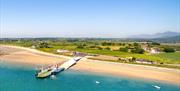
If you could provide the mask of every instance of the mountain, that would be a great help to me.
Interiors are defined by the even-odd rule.
[[[180,34],[180,32],[174,32],[168,31],[166,32],[153,34],[147,34],[135,35],[128,37],[131,38],[139,38],[142,39],[140,38],[144,39],[143,38],[147,39],[160,38],[165,38],[170,37],[179,36]]]
[[[167,43],[180,43],[180,35],[176,36],[170,37],[156,38],[152,39],[152,41],[160,42]]]

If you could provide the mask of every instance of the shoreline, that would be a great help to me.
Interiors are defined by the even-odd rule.
[[[159,82],[165,82],[173,84],[180,84],[180,70],[176,69],[163,68],[157,67],[146,66],[142,65],[128,64],[120,63],[106,62],[102,61],[94,60],[84,58],[80,61],[74,66],[70,69],[84,71],[100,74],[105,74],[119,76],[129,77],[141,79],[152,80]],[[2,55],[0,55],[0,61],[10,62],[11,63],[24,64],[37,66],[40,65],[46,65],[58,63],[62,63],[70,58],[72,58],[66,56],[48,53],[47,53],[33,49],[15,46],[1,45],[0,46],[0,51],[3,51],[7,53],[8,54]]]

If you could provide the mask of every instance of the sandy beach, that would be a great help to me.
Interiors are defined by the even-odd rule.
[[[96,60],[92,60],[85,58],[84,58],[80,61],[74,66],[71,69],[86,71],[93,72],[101,74],[106,74],[118,76],[125,76],[143,79],[159,81],[166,82],[174,84],[180,84],[180,70],[176,69],[163,68],[157,67],[146,66],[140,65],[129,64],[119,63],[108,62]],[[59,55],[42,52],[34,49],[27,48],[14,46],[10,46],[0,45],[0,61],[7,62],[23,64],[27,64],[36,66],[41,65],[46,65],[58,63],[62,63],[67,60],[71,58],[70,57]]]

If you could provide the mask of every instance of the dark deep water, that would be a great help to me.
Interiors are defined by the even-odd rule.
[[[133,79],[121,77],[117,77],[105,75],[100,75],[89,73],[82,72],[78,71],[70,70],[63,72],[57,75],[55,79],[50,78],[42,79],[38,79],[34,77],[35,71],[33,68],[29,67],[25,67],[17,66],[15,67],[11,65],[8,65],[0,63],[0,91],[180,91],[180,86],[164,83],[160,83],[147,81],[143,80]],[[160,87],[160,89],[159,90],[156,86]]]

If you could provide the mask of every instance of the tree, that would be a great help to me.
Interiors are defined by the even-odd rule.
[[[114,43],[108,42],[102,42],[101,45],[103,46],[107,46],[114,45]]]
[[[139,44],[135,42],[133,45],[135,46],[139,46]]]
[[[130,51],[133,53],[137,53],[142,54],[145,52],[144,49],[140,48],[136,48]]]
[[[78,45],[77,48],[81,49],[85,48],[81,45]]]
[[[128,52],[128,48],[119,48],[119,51],[126,52]]]
[[[90,46],[88,47],[90,48],[96,48],[96,46],[94,45]]]
[[[117,43],[117,45],[121,46],[123,44],[121,43]]]
[[[98,50],[102,50],[103,48],[99,46],[97,46]]]
[[[163,51],[168,53],[173,52],[175,52],[175,49],[171,48],[164,48],[164,50]]]
[[[50,48],[49,44],[46,42],[40,42],[39,44],[39,48]]]
[[[152,44],[153,43],[147,43],[148,47],[153,47]]]
[[[112,49],[108,47],[104,48],[107,50],[111,50]]]
[[[83,46],[88,46],[85,44],[85,43],[81,45]]]
[[[154,42],[152,42],[152,45],[160,45],[160,43]]]
[[[134,57],[133,56],[132,61],[135,61],[137,59]]]
[[[102,46],[106,46],[106,42],[102,42],[101,44]]]
[[[131,47],[132,45],[133,44],[128,44],[128,47]]]

